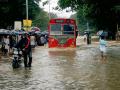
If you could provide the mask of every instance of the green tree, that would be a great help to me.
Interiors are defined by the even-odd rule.
[[[52,13],[50,13],[50,18],[52,19],[53,18],[57,18],[58,16],[56,14]]]
[[[43,31],[43,30],[47,30],[48,22],[49,20],[48,13],[44,11],[41,11],[41,13],[38,13],[33,21],[33,26],[37,26],[38,27]]]
[[[11,26],[13,27],[14,25],[14,21],[19,21],[17,20],[22,21],[24,20],[22,19],[26,19],[26,0],[7,0],[4,2],[0,2],[0,12],[1,10],[0,19],[0,28],[8,28],[6,27]],[[29,11],[28,15],[29,14],[28,16],[30,17],[27,17],[33,21],[33,25],[39,24],[38,25],[38,26],[43,28],[44,27],[45,29],[48,22],[48,17],[47,13],[42,10],[39,6],[39,1],[41,0],[28,0],[28,13]]]
[[[70,9],[76,11],[78,15],[77,14],[78,19],[83,19],[81,18],[85,19],[81,21],[85,22],[83,21],[86,20],[90,22],[92,22],[93,25],[97,27],[97,30],[102,29],[104,29],[115,33],[116,31],[116,25],[117,23],[120,24],[120,0],[59,0],[59,2],[58,3],[61,8],[64,9],[68,7],[72,8]]]

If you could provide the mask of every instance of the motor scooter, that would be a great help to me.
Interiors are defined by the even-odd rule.
[[[22,51],[20,49],[16,48],[15,49],[14,47],[13,52],[12,65],[13,68],[19,68],[21,66],[22,58]]]

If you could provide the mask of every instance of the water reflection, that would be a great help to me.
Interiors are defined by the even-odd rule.
[[[60,50],[56,51],[58,50],[54,51],[49,51],[49,55],[51,58],[52,59],[57,59],[61,60],[66,61],[69,63],[73,64],[75,56],[76,56],[76,50],[64,50],[58,51]]]

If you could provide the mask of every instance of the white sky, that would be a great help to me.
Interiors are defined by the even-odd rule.
[[[57,14],[58,18],[59,17],[69,18],[70,16],[71,15],[75,13],[72,12],[66,12],[66,10],[60,11],[55,10],[52,8],[57,6],[57,4],[58,0],[50,0],[50,12]],[[40,7],[44,9],[45,11],[49,12],[49,4],[47,4],[44,6],[43,7],[42,2],[47,1],[45,0],[41,0],[40,5]]]

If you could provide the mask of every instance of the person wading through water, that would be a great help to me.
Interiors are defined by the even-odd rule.
[[[30,36],[27,34],[26,34],[22,36],[21,39],[16,46],[16,47],[21,49],[23,53],[24,61],[24,66],[27,67],[31,67],[32,61],[32,51],[30,43]],[[28,59],[29,57],[29,61]]]

